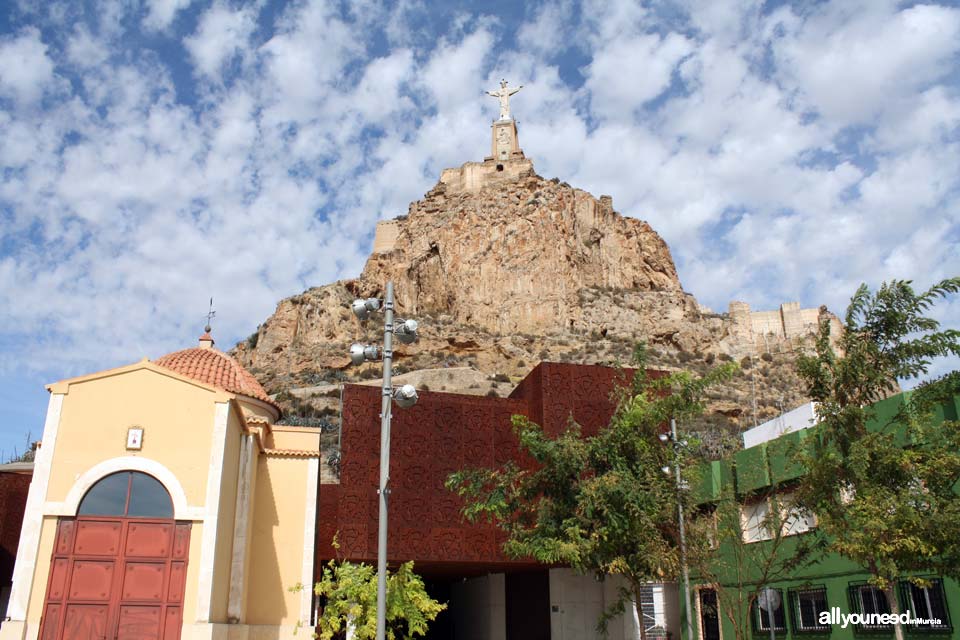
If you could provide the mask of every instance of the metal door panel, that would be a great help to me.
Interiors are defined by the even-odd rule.
[[[73,534],[75,530],[76,521],[70,520],[60,521],[58,531],[55,554],[69,554],[72,548]]]
[[[45,608],[39,636],[39,640],[56,640],[60,622],[60,613],[63,606],[59,604],[48,604]]]
[[[100,605],[80,604],[71,604],[67,606],[61,638],[65,640],[105,640],[109,607],[105,604]]]
[[[181,620],[182,611],[180,607],[167,607],[165,614],[163,640],[180,640]]]
[[[131,600],[159,602],[163,600],[165,575],[167,567],[167,563],[127,562],[124,569],[124,573],[122,593],[122,600],[126,601]]]
[[[189,552],[189,541],[191,524],[187,523],[177,523],[175,532],[173,554],[173,558],[178,559],[186,559]]]
[[[70,561],[65,558],[57,558],[52,562],[51,573],[49,583],[49,595],[50,599],[58,600],[62,598],[65,589],[70,566]]]
[[[181,602],[183,597],[183,593],[186,571],[186,562],[175,561],[171,563],[167,599],[168,602]]]
[[[121,605],[117,627],[116,640],[161,640],[162,606]]]
[[[111,594],[113,581],[114,564],[112,560],[79,560],[74,562],[73,571],[70,579],[69,596],[70,600],[108,600]]]
[[[166,557],[170,554],[171,541],[174,528],[173,524],[143,523],[129,523],[125,547],[125,555],[129,556],[150,557]]]
[[[120,542],[123,526],[119,519],[112,521],[77,521],[76,539],[73,550],[75,555],[92,555],[115,556],[120,548]]]

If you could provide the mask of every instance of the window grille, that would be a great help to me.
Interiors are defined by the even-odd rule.
[[[915,623],[910,628],[919,631],[952,631],[942,580],[934,578],[926,578],[931,583],[929,587],[920,587],[908,581],[900,582],[900,589],[901,599],[905,609],[909,611],[913,619],[934,621],[939,620],[939,625],[935,622]]]
[[[866,616],[873,614],[890,614],[889,606],[884,592],[872,585],[861,583],[848,585],[848,596],[852,613],[860,613]],[[875,623],[871,624],[864,623],[856,627],[854,631],[887,631],[892,629],[892,625]]]
[[[759,606],[759,595],[754,601],[752,605],[752,623],[754,634],[770,633],[769,612]],[[778,589],[772,589],[780,596],[779,600],[779,604],[774,610],[774,631],[777,633],[785,633],[787,629],[786,622],[785,609],[782,590]]]
[[[789,591],[789,595],[791,619],[791,625],[794,633],[822,633],[831,631],[831,624],[820,624],[820,612],[829,612],[826,591],[824,586]]]

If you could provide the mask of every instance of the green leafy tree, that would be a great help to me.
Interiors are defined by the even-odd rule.
[[[364,563],[330,560],[323,570],[321,580],[314,585],[314,592],[324,599],[323,611],[317,623],[318,631],[317,637],[323,640],[345,637],[348,625],[352,626],[355,640],[369,640],[376,637],[377,579],[376,568]],[[427,594],[423,581],[413,570],[415,564],[411,561],[402,564],[387,576],[386,621],[386,635],[390,640],[407,639],[425,635],[429,625],[447,605],[434,600]],[[334,547],[339,548],[335,539]]]
[[[816,543],[810,536],[794,536],[789,534],[799,514],[794,505],[784,501],[783,487],[774,484],[760,493],[751,495],[751,502],[765,502],[768,506],[767,514],[758,524],[760,542],[744,536],[741,508],[743,501],[732,484],[725,483],[716,502],[702,508],[693,519],[687,557],[700,585],[715,591],[717,616],[727,620],[736,640],[751,637],[753,611],[760,593],[769,585],[790,577],[792,573],[814,559]]]
[[[682,421],[703,412],[702,393],[710,386],[731,376],[736,365],[724,365],[699,378],[685,372],[665,374],[647,373],[645,351],[640,345],[635,353],[638,369],[631,382],[617,389],[616,408],[609,424],[592,437],[583,437],[579,426],[572,422],[557,438],[551,438],[525,416],[512,417],[521,450],[535,462],[532,468],[523,468],[512,461],[497,468],[465,469],[449,476],[447,486],[466,500],[462,515],[470,521],[488,518],[509,534],[503,550],[513,558],[533,558],[543,563],[567,565],[580,572],[623,577],[627,586],[598,622],[598,631],[605,635],[609,619],[623,612],[630,603],[640,603],[640,589],[646,582],[672,579],[678,573],[677,492],[673,478],[660,469],[674,463],[673,450],[657,439],[672,417]],[[689,448],[681,449],[677,459],[682,466],[690,464]]]
[[[810,446],[800,457],[807,470],[798,492],[801,504],[816,514],[826,547],[868,569],[873,584],[884,591],[891,613],[901,613],[894,584],[921,571],[956,576],[960,573],[960,506],[957,483],[960,478],[960,423],[948,421],[932,427],[931,410],[960,390],[960,371],[921,384],[903,403],[895,416],[882,424],[872,404],[899,390],[898,381],[923,377],[935,357],[960,354],[960,331],[943,328],[928,314],[936,301],[960,290],[960,277],[941,281],[927,291],[916,293],[908,280],[885,283],[875,293],[862,285],[851,300],[840,337],[831,336],[828,325],[821,326],[814,354],[799,359],[799,370],[817,407],[820,425]],[[894,626],[897,640],[904,638],[900,622]]]

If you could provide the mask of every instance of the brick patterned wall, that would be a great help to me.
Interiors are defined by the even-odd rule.
[[[625,384],[632,372],[591,365],[541,363],[521,382],[508,399],[421,391],[419,403],[411,409],[393,408],[391,459],[392,491],[390,497],[388,558],[392,561],[413,559],[420,565],[455,563],[461,565],[513,567],[530,566],[505,557],[500,550],[504,537],[491,524],[465,524],[460,517],[461,501],[443,487],[447,475],[467,466],[495,466],[520,456],[510,420],[513,414],[523,414],[542,425],[549,434],[560,433],[572,415],[588,436],[607,423],[615,406],[610,394],[616,384]],[[376,557],[378,505],[376,492],[379,472],[380,388],[350,385],[345,388],[342,427],[342,470],[339,486],[322,485],[318,499],[318,559],[337,557],[373,562]],[[339,535],[340,551],[335,555],[329,543],[335,533]]]
[[[7,585],[11,582],[31,478],[30,474],[0,473],[0,584]]]

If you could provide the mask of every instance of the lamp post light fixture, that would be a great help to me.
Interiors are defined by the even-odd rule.
[[[376,640],[385,640],[386,599],[387,525],[389,486],[390,429],[392,404],[393,400],[402,408],[411,408],[419,400],[416,388],[407,383],[396,389],[392,386],[392,363],[393,357],[392,344],[394,336],[403,344],[411,344],[417,340],[418,322],[412,319],[400,320],[394,325],[394,285],[388,281],[383,302],[384,324],[384,334],[382,350],[373,345],[353,344],[350,348],[350,360],[355,365],[382,358],[383,370],[381,416],[380,472],[378,493],[379,499]],[[355,316],[362,322],[381,309],[381,301],[375,298],[353,300],[351,308]]]
[[[678,515],[678,527],[681,556],[682,572],[684,584],[684,601],[686,613],[687,640],[693,640],[693,630],[691,598],[683,509],[683,493],[690,485],[682,479],[680,463],[680,449],[686,446],[688,442],[678,440],[676,421],[672,418],[670,422],[671,428],[670,433],[661,433],[657,436],[662,443],[673,443],[673,469],[675,475]],[[671,469],[667,464],[660,469],[669,476]]]

